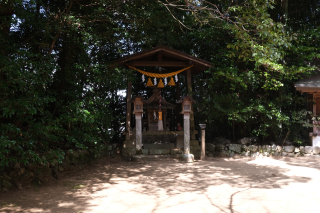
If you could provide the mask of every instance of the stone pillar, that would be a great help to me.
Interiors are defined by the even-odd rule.
[[[200,160],[204,160],[205,158],[205,132],[206,124],[199,124],[201,131],[201,153]]]
[[[136,129],[136,149],[138,150],[142,149],[142,132],[141,123],[142,113],[135,113]]]
[[[130,128],[131,112],[131,104],[130,99],[131,101],[132,87],[132,82],[128,82],[126,98],[127,103],[126,114],[126,141],[129,141],[130,139]]]
[[[185,113],[184,116],[184,154],[190,154],[190,115],[189,113]]]
[[[190,154],[190,113],[186,112],[184,114],[184,154],[181,155],[180,160],[190,163],[188,162],[194,162],[194,155],[192,154]]]

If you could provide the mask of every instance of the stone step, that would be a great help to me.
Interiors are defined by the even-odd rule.
[[[150,154],[146,155],[132,155],[131,158],[132,161],[136,161],[153,160],[171,158],[171,159],[174,158],[178,159],[181,156],[179,155],[172,155],[168,154],[162,155],[157,155]]]
[[[176,144],[172,143],[165,143],[161,144],[143,144],[143,148],[146,149],[169,149],[169,150],[174,148],[174,145]]]
[[[147,154],[156,155],[162,155],[169,154],[171,153],[171,149],[149,149],[149,153]]]

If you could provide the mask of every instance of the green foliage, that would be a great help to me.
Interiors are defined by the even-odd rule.
[[[274,1],[253,0],[247,1],[182,1],[178,4],[168,1],[130,1],[104,0],[96,2],[84,1],[46,1],[42,0],[26,1],[7,0],[0,3],[0,170],[17,161],[23,164],[32,163],[46,163],[54,160],[61,161],[66,150],[83,149],[97,150],[109,143],[119,142],[124,128],[126,101],[118,92],[126,88],[126,80],[134,81],[141,76],[122,68],[110,68],[110,62],[122,56],[159,45],[165,45],[212,62],[213,68],[194,77],[194,96],[200,103],[195,111],[196,122],[208,122],[208,128],[213,127],[212,134],[239,137],[250,135],[271,136],[282,136],[291,129],[291,138],[301,142],[302,131],[300,126],[309,126],[304,109],[306,98],[295,91],[292,83],[315,69],[311,62],[315,58],[320,58],[319,47],[318,5],[311,1],[291,1],[286,8]],[[135,93],[149,94],[137,79],[133,89]],[[170,103],[175,101],[174,87],[163,91]],[[181,95],[186,93],[184,77],[180,76]],[[307,10],[297,10],[301,5]]]
[[[269,136],[269,140],[274,140],[291,130],[295,129],[290,135],[291,139],[300,138],[307,135],[303,126],[308,126],[309,121],[301,115],[297,121],[297,114],[304,113],[306,99],[295,91],[292,83],[311,73],[318,67],[309,63],[320,56],[317,42],[319,38],[319,26],[315,24],[319,13],[315,8],[319,7],[309,0],[304,6],[312,11],[295,11],[287,17],[288,11],[282,11],[282,5],[274,1],[264,1],[207,1],[199,2],[189,1],[185,4],[177,4],[173,1],[161,2],[173,11],[188,11],[194,15],[195,21],[202,25],[200,30],[193,29],[194,40],[204,43],[199,47],[194,47],[194,53],[198,56],[213,62],[213,68],[196,78],[194,95],[199,101],[197,118],[202,122],[207,122],[209,127],[215,129],[210,132],[216,136],[223,135],[229,137],[233,136],[234,140],[238,138],[250,135],[257,135],[263,138]],[[299,1],[290,1],[289,10],[300,5]],[[295,28],[299,20],[303,23],[299,28]],[[295,16],[302,13],[302,18],[297,20]],[[190,24],[183,22],[187,27],[192,28]],[[302,19],[313,20],[307,23]],[[315,7],[311,9],[311,4]]]

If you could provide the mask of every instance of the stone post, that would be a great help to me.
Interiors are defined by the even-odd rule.
[[[184,113],[184,154],[190,154],[190,113]]]
[[[138,112],[135,113],[136,129],[136,149],[138,150],[142,149],[142,132],[141,123],[142,113]]]
[[[206,124],[199,124],[201,131],[201,153],[200,160],[204,160],[205,158],[205,132]]]
[[[184,154],[181,155],[180,159],[183,161],[189,162],[193,162],[194,160],[194,155],[192,154],[190,154],[190,116],[192,112],[192,103],[196,103],[195,102],[191,97],[187,95],[187,96],[178,101],[177,102],[177,103],[181,103],[182,110],[181,114],[183,114],[184,118]]]
[[[142,148],[142,122],[141,122],[143,111],[143,103],[147,101],[143,99],[144,98],[139,95],[141,94],[139,94],[130,102],[134,102],[134,109],[133,114],[135,114],[136,127],[136,140],[135,145],[137,150],[143,149]]]

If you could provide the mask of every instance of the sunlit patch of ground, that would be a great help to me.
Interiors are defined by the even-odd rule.
[[[0,194],[0,213],[5,212],[113,212],[119,213],[124,212],[218,212],[238,213],[261,212],[319,212],[320,190],[320,159],[309,157],[302,158],[288,158],[274,159],[270,158],[252,159],[210,159],[189,164],[171,160],[150,161],[142,163],[128,162],[119,158],[101,162],[96,166],[72,173],[66,173],[58,180],[50,180],[36,190],[31,187],[26,187],[21,191],[16,190]]]

